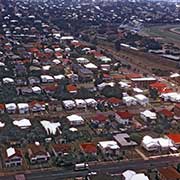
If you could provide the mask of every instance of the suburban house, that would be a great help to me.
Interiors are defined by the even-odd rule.
[[[95,116],[91,118],[91,121],[94,126],[100,128],[104,127],[104,126],[109,120],[109,118],[103,114],[96,114]]]
[[[27,103],[18,103],[17,105],[19,113],[22,114],[28,113],[29,111],[29,104]]]
[[[170,133],[165,136],[170,139],[176,147],[180,147],[180,134],[176,133]]]
[[[0,114],[3,114],[5,111],[5,105],[4,104],[0,104]]]
[[[101,152],[106,155],[119,155],[120,151],[120,147],[117,143],[117,142],[112,140],[110,141],[102,141],[97,144],[99,145],[97,145]]]
[[[5,166],[8,167],[20,166],[22,165],[23,157],[22,159],[22,154],[20,150],[12,147],[11,147],[5,150],[5,152],[4,159],[5,157],[4,161],[5,159]]]
[[[170,110],[163,108],[165,109],[163,109],[157,113],[159,114],[159,115],[162,119],[170,121],[173,120],[174,114],[172,111],[168,111]]]
[[[174,107],[174,119],[175,119],[179,120],[180,118],[180,104],[176,104]]]
[[[119,124],[128,125],[133,118],[133,114],[128,111],[117,111],[115,114],[115,118],[116,120]]]
[[[74,114],[66,117],[68,120],[71,126],[77,126],[84,125],[84,123],[85,123],[83,118],[81,116]]]
[[[174,145],[172,141],[170,139],[166,138],[153,138],[150,136],[144,136],[141,144],[144,149],[150,152],[151,151],[166,151],[173,147],[174,147]]]
[[[68,144],[53,144],[52,147],[52,151],[53,153],[56,157],[60,156],[58,157],[65,155],[63,154],[67,154],[70,153],[71,149],[71,146]]]
[[[158,169],[158,174],[159,180],[180,180],[180,173],[173,167],[166,167],[164,168]]]
[[[143,173],[137,173],[131,170],[128,170],[122,173],[122,179],[125,180],[149,180],[149,178]]]
[[[122,103],[122,101],[118,98],[112,97],[108,99],[106,100],[108,101],[106,101],[108,105],[115,107],[117,107],[121,105]]]
[[[144,110],[146,111],[140,112],[140,116],[145,122],[149,122],[150,120],[150,122],[157,119],[157,117],[156,113],[149,110]]]
[[[30,109],[32,112],[36,112],[45,111],[47,106],[49,105],[43,101],[33,101],[29,103]]]
[[[82,152],[86,155],[96,155],[97,153],[97,146],[95,144],[91,143],[82,143],[84,144],[80,144],[80,148]]]
[[[87,104],[85,103],[87,102],[82,99],[76,99],[74,100],[76,104],[77,109],[78,108],[86,108]]]
[[[124,146],[124,148],[133,147],[137,145],[137,143],[131,140],[129,135],[127,133],[123,133],[121,134],[117,134],[113,136],[114,140],[117,142],[119,146],[123,148]]]
[[[11,114],[15,114],[17,109],[17,107],[15,103],[7,103],[9,104],[5,104],[5,106],[7,113]]]
[[[154,83],[158,80],[156,78],[152,77],[144,77],[140,78],[132,78],[131,81],[133,85],[138,87],[141,88],[149,88],[150,84]]]
[[[72,84],[70,84],[66,86],[67,91],[72,94],[76,94],[78,89],[77,90],[77,86]]]
[[[93,72],[90,70],[86,68],[79,68],[78,71],[79,79],[83,81],[91,81],[93,78]]]
[[[64,100],[62,103],[65,109],[70,110],[76,107],[76,105],[74,101],[72,100]]]
[[[50,157],[50,155],[43,146],[37,143],[35,144],[29,144],[27,148],[28,154],[29,159],[31,164],[33,164],[44,163],[48,161]]]

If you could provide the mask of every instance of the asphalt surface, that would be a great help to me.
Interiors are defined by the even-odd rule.
[[[124,171],[129,169],[132,170],[137,170],[148,169],[165,167],[174,165],[180,162],[180,157],[167,157],[163,158],[160,158],[148,160],[140,160],[121,162],[114,162],[93,164],[89,165],[90,169],[89,171],[97,172],[97,174],[105,174],[110,173],[108,174],[115,173],[120,173]],[[50,171],[40,171],[36,172],[26,173],[25,174],[27,180],[58,180],[70,178],[80,177],[88,175],[88,171],[83,171],[63,170],[52,170]],[[6,177],[0,177],[0,180],[14,180],[14,176],[8,176]]]

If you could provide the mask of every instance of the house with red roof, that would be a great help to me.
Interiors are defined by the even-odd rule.
[[[93,124],[99,128],[105,127],[104,126],[109,120],[109,118],[103,114],[96,114],[95,116],[91,118],[91,120],[92,124]]]
[[[180,118],[180,103],[176,104],[174,107],[174,111],[173,109],[174,113],[174,119],[179,120]]]
[[[170,139],[176,146],[180,147],[180,134],[178,133],[170,133],[165,136]]]
[[[45,147],[41,145],[37,143],[38,144],[29,144],[27,148],[28,156],[30,160],[30,163],[33,164],[43,163],[48,161],[50,157],[49,151],[48,153],[45,148],[43,148]]]
[[[109,98],[108,98],[106,102],[108,103],[106,104],[113,106],[113,107],[117,107],[121,105],[122,102],[119,98],[113,97]]]
[[[0,104],[0,114],[3,114],[5,111],[5,105],[4,104]]]
[[[68,92],[73,94],[78,92],[76,91],[78,90],[76,85],[70,84],[66,86],[66,88]]]
[[[133,118],[133,114],[131,112],[127,111],[117,111],[115,114],[115,118],[116,120],[119,124],[128,125]]]
[[[171,121],[173,119],[174,113],[173,112],[168,110],[168,109],[165,108],[163,109],[158,112],[161,118],[163,118],[165,120]]]
[[[65,155],[63,154],[67,154],[70,153],[71,149],[71,146],[68,144],[53,144],[52,147],[52,151],[53,153],[56,157],[60,156],[58,157]]]
[[[48,108],[48,104],[46,102],[42,101],[38,101],[34,100],[35,101],[32,101],[29,103],[30,111],[35,112],[45,111],[46,109],[47,106]]]
[[[19,149],[10,147],[11,148],[6,149],[4,153],[4,159],[5,165],[6,167],[10,167],[21,166],[23,161],[23,157],[21,151]]]
[[[84,154],[89,155],[89,154],[92,155],[96,155],[97,153],[97,146],[93,143],[84,143],[80,145],[80,148]]]

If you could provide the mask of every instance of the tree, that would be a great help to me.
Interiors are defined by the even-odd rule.
[[[112,97],[120,98],[120,100],[123,96],[122,93],[123,93],[122,89],[120,89],[118,85],[113,86],[115,87],[108,86],[104,87],[101,93],[103,95],[109,98]]]
[[[121,49],[120,40],[116,40],[115,43],[115,47],[116,51],[120,51]]]

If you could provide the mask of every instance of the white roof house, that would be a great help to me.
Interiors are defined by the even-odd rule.
[[[64,40],[74,40],[74,37],[72,36],[63,36],[59,39]]]
[[[11,147],[6,150],[7,156],[8,157],[10,157],[16,153],[15,149]]]
[[[98,67],[96,65],[92,63],[87,63],[89,64],[85,64],[84,67],[88,69],[97,69]]]
[[[76,105],[74,101],[72,100],[65,100],[62,102],[65,108],[68,109],[72,109],[76,107]]]
[[[48,75],[41,75],[41,79],[43,83],[45,83],[54,82],[54,78],[52,76]]]
[[[137,101],[139,104],[144,106],[148,104],[149,102],[148,96],[147,98],[145,95],[141,94],[137,94],[136,96],[135,94],[135,99],[136,97]]]
[[[6,124],[0,121],[0,128],[3,128],[5,125]]]
[[[6,84],[10,83],[14,83],[14,79],[6,77],[7,78],[3,78],[3,83]]]
[[[141,144],[143,148],[144,147],[147,151],[165,150],[169,150],[168,149],[174,146],[171,140],[167,138],[153,138],[150,136],[144,136],[144,137]]]
[[[154,120],[158,119],[157,118],[157,116],[155,112],[151,112],[150,110],[144,110],[146,111],[140,112],[140,116],[143,120],[147,121],[147,119]]]
[[[17,107],[15,103],[7,103],[9,104],[5,104],[5,107],[8,112],[14,111],[12,112],[16,111]]]
[[[86,108],[87,103],[86,105],[86,103],[87,102],[82,99],[75,99],[75,101],[77,108]]]
[[[29,112],[29,104],[27,103],[18,103],[17,106],[20,114],[23,114]]]
[[[81,64],[89,63],[89,60],[88,59],[83,57],[78,57],[80,58],[76,58],[76,61]]]
[[[97,106],[97,101],[95,99],[89,98],[90,99],[85,99],[85,101],[88,106],[92,106],[93,107]]]
[[[172,92],[173,93],[169,93],[161,94],[160,97],[163,98],[164,101],[168,101],[169,100],[173,102],[180,102],[180,93]]]
[[[102,56],[98,58],[104,63],[110,63],[112,60],[109,58],[105,56]]]
[[[31,126],[31,123],[29,119],[20,119],[22,120],[17,120],[13,121],[13,124],[16,126],[20,127],[21,129],[25,129]]]
[[[118,84],[119,84],[121,88],[129,88],[130,86],[128,83],[120,81]]]
[[[70,124],[75,126],[76,125],[80,125],[84,124],[84,120],[81,116],[74,114],[66,117],[70,123]]]
[[[123,104],[124,102],[127,106],[136,105],[137,103],[137,101],[134,97],[130,96],[124,96],[123,99]]]
[[[41,89],[39,86],[35,86],[31,88],[34,94],[35,93],[40,94],[42,90]]]
[[[56,80],[60,80],[65,78],[65,76],[60,74],[61,75],[55,75],[54,78]]]
[[[135,172],[131,170],[128,170],[122,173],[122,174],[125,179],[126,180],[149,180],[149,179],[146,175],[142,173],[138,173],[138,174]]]
[[[98,143],[98,144],[100,148],[104,149],[108,148],[113,150],[120,149],[119,144],[118,146],[117,142],[112,140],[113,141],[102,141]]]
[[[44,120],[40,122],[42,126],[43,126],[49,136],[50,134],[55,135],[58,131],[61,135],[61,132],[59,128],[60,128],[61,124],[58,122],[56,122],[56,123]]]

